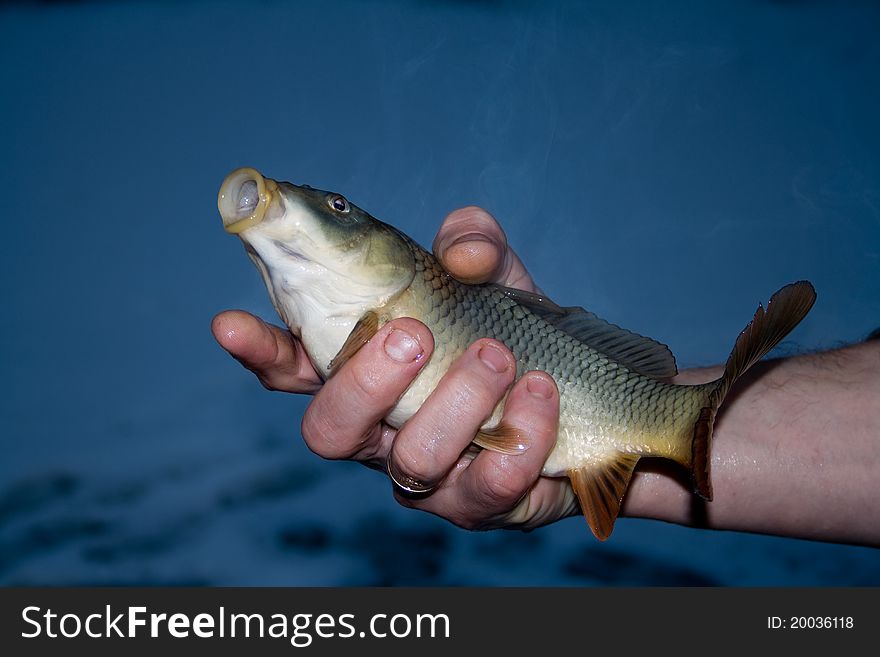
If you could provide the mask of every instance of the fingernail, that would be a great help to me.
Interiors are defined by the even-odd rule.
[[[487,344],[479,349],[478,356],[483,363],[492,370],[497,373],[501,373],[508,369],[509,362],[505,355],[497,348],[491,345]]]
[[[410,334],[400,329],[394,329],[388,334],[383,345],[388,356],[394,360],[401,363],[409,363],[418,359],[422,356],[423,352],[422,348],[418,341]]]
[[[550,399],[553,394],[553,387],[544,377],[534,376],[527,379],[527,389],[530,394],[538,398],[545,399]]]

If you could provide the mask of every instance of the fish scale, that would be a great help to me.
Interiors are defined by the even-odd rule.
[[[233,170],[221,187],[217,202],[226,232],[238,235],[266,284],[276,310],[302,345],[320,376],[332,377],[383,324],[398,317],[413,317],[425,323],[434,336],[434,349],[427,363],[384,420],[398,428],[416,413],[455,361],[476,340],[487,337],[502,341],[516,357],[518,377],[531,370],[544,370],[556,380],[560,395],[559,432],[541,473],[547,476],[568,476],[592,532],[603,541],[611,532],[633,472],[641,456],[663,457],[678,462],[690,471],[696,494],[711,500],[710,447],[715,415],[727,392],[742,373],[763,357],[803,319],[816,299],[811,283],[802,281],[785,286],[773,295],[765,310],[762,305],[737,339],[721,378],[709,383],[686,387],[667,382],[678,371],[668,347],[609,323],[581,308],[564,308],[539,295],[492,285],[462,284],[445,271],[436,258],[398,230],[374,218],[338,194],[265,178],[253,168]],[[506,454],[520,453],[527,440],[519,428],[505,424],[503,398],[473,439],[477,445]]]
[[[437,345],[431,359],[400,403],[400,411],[392,414],[398,427],[422,404],[457,357],[479,338],[488,337],[504,342],[517,360],[517,378],[531,370],[543,370],[553,377],[560,390],[560,436],[544,467],[543,475],[562,476],[570,469],[620,451],[635,452],[643,456],[669,456],[670,437],[691,431],[692,424],[682,419],[699,412],[713,386],[685,386],[669,385],[630,370],[563,332],[513,301],[495,285],[466,285],[451,277],[433,256],[412,241],[406,240],[413,255],[416,272],[408,294],[392,306],[386,318],[413,317],[421,319],[433,333]],[[492,428],[500,421],[501,411],[499,407],[483,428]],[[644,436],[637,446],[632,445],[634,435]]]

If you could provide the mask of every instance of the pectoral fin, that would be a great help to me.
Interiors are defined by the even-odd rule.
[[[586,519],[595,536],[600,540],[606,540],[612,532],[615,521],[619,513],[621,503],[636,464],[640,457],[637,455],[618,452],[602,461],[571,470],[567,473]]]
[[[522,436],[522,432],[517,428],[501,424],[494,428],[479,431],[472,442],[485,449],[509,455],[518,454],[525,451],[525,447]]]
[[[351,332],[340,350],[329,364],[329,377],[332,377],[342,366],[349,359],[375,335],[378,330],[379,317],[375,312],[369,311],[359,320]]]

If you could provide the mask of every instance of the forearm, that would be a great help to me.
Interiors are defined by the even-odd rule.
[[[717,419],[712,447],[712,477],[715,501],[702,504],[685,486],[683,477],[671,478],[668,470],[657,464],[638,469],[622,509],[626,515],[659,519],[690,525],[875,545],[880,544],[880,346],[879,340],[832,351],[760,363],[739,381],[726,400]],[[683,373],[679,382],[705,381],[720,376],[721,368]]]

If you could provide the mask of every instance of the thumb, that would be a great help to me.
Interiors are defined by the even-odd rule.
[[[439,230],[433,244],[433,250],[443,267],[459,280],[466,283],[496,283],[529,291],[538,291],[533,280],[514,251],[509,247],[505,233],[494,217],[485,210],[475,206],[468,206],[454,211],[447,216]]]

